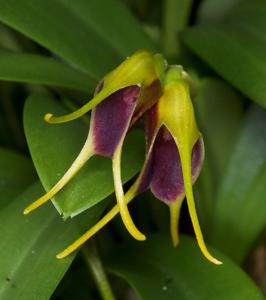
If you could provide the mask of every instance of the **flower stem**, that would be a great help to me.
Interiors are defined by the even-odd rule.
[[[189,20],[190,13],[193,2],[193,0],[165,0],[164,10],[163,25],[163,49],[166,56],[170,57],[176,55],[180,55],[181,50],[179,34],[186,26]]]
[[[82,248],[82,252],[84,259],[94,278],[96,284],[103,300],[115,300],[115,298],[108,280],[99,255],[97,249],[96,245],[94,241],[90,241],[87,246],[86,246]]]

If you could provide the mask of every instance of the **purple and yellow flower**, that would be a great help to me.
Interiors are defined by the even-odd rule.
[[[199,247],[204,256],[214,264],[222,264],[209,253],[204,241],[196,211],[192,186],[199,175],[204,158],[204,145],[202,136],[197,127],[192,103],[190,97],[190,80],[188,76],[180,66],[166,66],[164,59],[159,55],[153,55],[145,51],[140,51],[129,58],[103,79],[94,98],[78,111],[62,117],[55,117],[49,114],[44,118],[51,123],[60,123],[76,119],[93,108],[89,133],[85,144],[77,158],[63,177],[50,191],[27,208],[24,213],[30,212],[50,199],[71,179],[92,155],[100,155],[112,158],[114,183],[117,204],[94,226],[76,241],[62,252],[58,254],[56,258],[62,258],[73,252],[103,227],[119,213],[128,232],[138,240],[146,240],[145,235],[138,230],[130,215],[127,204],[139,194],[149,189],[155,197],[170,207],[170,228],[173,244],[177,245],[179,241],[178,226],[181,205],[186,197],[192,223]],[[121,179],[121,153],[124,140],[128,130],[145,111],[146,113],[146,157],[142,169],[134,183],[124,195]]]
[[[121,177],[121,153],[125,137],[130,127],[142,114],[156,103],[160,94],[160,79],[166,67],[166,62],[159,53],[154,55],[146,51],[138,51],[126,60],[110,73],[103,78],[102,82],[97,86],[94,98],[82,107],[76,111],[67,115],[56,117],[51,114],[46,114],[45,119],[48,123],[56,124],[71,121],[80,117],[92,109],[92,114],[89,133],[86,141],[81,151],[71,166],[60,180],[54,185],[50,191],[30,205],[24,211],[24,215],[29,213],[49,200],[59,192],[73,177],[93,155],[101,155],[112,159],[115,192],[122,219],[126,227],[133,237],[139,240],[145,240],[145,236],[136,228],[131,218],[126,204],[124,201],[124,195]]]

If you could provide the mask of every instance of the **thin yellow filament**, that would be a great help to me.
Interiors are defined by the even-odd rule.
[[[73,243],[60,253],[55,256],[59,259],[60,259],[64,258],[72,253],[76,250],[95,234],[100,230],[118,214],[120,210],[118,204],[116,204],[107,214],[83,235]],[[125,195],[125,201],[127,204],[134,198],[135,194],[135,186],[137,185],[133,185],[130,189]]]
[[[204,240],[197,215],[192,187],[191,164],[191,151],[188,151],[185,146],[184,148],[180,149],[179,148],[180,153],[181,163],[184,182],[184,184],[186,196],[189,212],[194,230],[199,247],[204,256],[211,262],[217,265],[223,264],[222,263],[222,262],[213,257],[209,252],[204,241]]]
[[[93,154],[93,146],[91,140],[89,135],[80,153],[66,173],[63,176],[53,187],[50,191],[38,199],[26,208],[25,209],[23,213],[28,214],[42,205],[46,202],[48,201],[60,191],[73,177],[82,167],[86,162]]]
[[[179,220],[181,207],[184,199],[184,195],[180,196],[182,197],[177,198],[175,202],[169,205],[170,213],[170,229],[173,246],[177,246],[179,243]]]
[[[136,227],[130,215],[125,198],[123,190],[123,187],[121,179],[121,157],[122,143],[119,144],[113,156],[113,174],[115,191],[116,197],[120,212],[122,220],[126,228],[131,235],[137,240],[142,241],[146,239],[145,235],[142,234]]]
[[[47,113],[44,118],[45,121],[52,124],[56,124],[68,122],[76,119],[80,117],[89,111],[93,108],[103,100],[109,96],[117,90],[117,86],[111,86],[109,89],[105,88],[103,89],[97,94],[87,103],[83,106],[77,110],[71,113],[67,114],[63,116],[55,116],[51,113]]]

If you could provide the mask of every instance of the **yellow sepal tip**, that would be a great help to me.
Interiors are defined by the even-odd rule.
[[[107,224],[120,212],[118,204],[117,204],[103,217],[92,227],[79,238],[61,252],[56,255],[56,259],[61,259],[66,257],[72,253],[80,247],[88,240],[93,236]],[[127,204],[134,198],[137,184],[135,183],[127,192],[125,195],[125,201]]]
[[[179,220],[181,207],[184,199],[184,195],[181,195],[176,199],[174,203],[172,203],[169,205],[170,213],[170,229],[172,241],[173,246],[176,247],[179,243]]]
[[[23,214],[26,215],[30,213],[30,209],[29,211],[27,207],[25,210],[24,208]]]
[[[53,114],[51,113],[46,113],[44,117],[44,121],[47,121],[45,122],[50,123],[50,121],[53,116]]]
[[[113,166],[113,171],[114,185],[117,202],[122,220],[125,226],[128,231],[136,240],[141,241],[142,241],[146,240],[146,236],[140,232],[134,223],[129,212],[123,189],[123,186],[121,178],[121,158],[122,142],[120,142],[120,143],[113,155],[113,160],[112,158]]]
[[[50,198],[47,194],[43,196],[28,206],[24,209],[23,214],[26,215],[30,213],[42,205],[46,202],[50,200]]]
[[[217,265],[221,265],[224,263],[214,258],[212,258],[211,262],[212,262]]]
[[[58,259],[62,259],[66,257],[67,255],[68,257],[68,254],[64,254],[64,251],[56,255],[57,260]]]

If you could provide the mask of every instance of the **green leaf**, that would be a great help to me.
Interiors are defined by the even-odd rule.
[[[210,232],[207,227],[211,221],[218,187],[231,155],[232,149],[238,136],[242,124],[243,114],[243,98],[227,84],[221,80],[213,78],[205,78],[200,81],[197,98],[195,98],[194,105],[198,123],[204,138],[205,148],[205,160],[202,172],[196,184],[199,187],[198,204],[202,214],[202,223],[205,222],[206,232]]]
[[[40,183],[36,183],[29,188],[26,192],[0,211],[0,226],[1,230],[0,249],[0,299],[18,299],[22,300],[35,299],[48,299],[55,289],[73,260],[74,254],[62,260],[55,259],[55,255],[64,248],[79,235],[79,231],[76,225],[76,219],[63,222],[51,205],[37,211],[33,214],[29,216],[25,216],[21,213],[29,200],[36,197],[44,191]],[[85,214],[87,226],[93,225],[105,206],[101,205],[90,210],[89,214]]]
[[[219,25],[201,26],[196,26],[184,32],[183,38],[186,44],[198,55],[205,61],[220,75],[232,84],[252,100],[266,108],[266,87],[265,83],[266,77],[266,63],[265,59],[266,47],[265,31],[266,25],[266,1],[249,1],[241,5],[230,14],[223,23]]]
[[[153,45],[144,33],[142,28],[122,3],[122,1],[114,0],[107,0],[103,2],[96,0],[79,0],[75,1],[67,0],[24,0],[20,1],[12,0],[8,1],[0,0],[0,20],[4,23],[21,32],[30,38],[52,51],[86,72],[97,79],[103,75],[121,61],[121,59],[138,49],[143,48],[154,49]]]
[[[232,154],[220,188],[217,200],[217,205],[213,214],[212,236],[211,243],[225,253],[238,262],[243,262],[251,248],[265,228],[266,224],[266,204],[265,200],[266,188],[265,181],[266,183],[266,139],[265,135],[266,129],[266,111],[254,106],[251,109],[248,115],[240,137]]]
[[[17,37],[15,32],[6,26],[2,24],[0,24],[0,45],[10,50],[16,51],[23,50],[20,48],[22,48],[18,41]]]
[[[51,58],[34,54],[29,54],[13,52],[0,48],[0,80],[13,81],[37,84],[49,85],[75,89],[87,92],[92,91],[96,83],[96,81],[87,75],[80,72],[53,58]]]
[[[245,0],[222,0],[224,1],[218,0],[206,0],[202,1],[197,14],[197,21],[201,24],[217,23],[221,22],[230,11],[242,1],[247,1]]]
[[[44,114],[48,112],[52,112],[59,115],[67,112],[48,94],[36,94],[28,98],[25,106],[24,117],[24,123],[26,135],[32,157],[40,178],[46,190],[50,189],[62,176],[70,166],[80,151],[86,139],[89,128],[89,124],[87,125],[80,120],[62,125],[53,125],[45,123],[43,119]],[[112,174],[111,159],[100,157],[92,157],[72,180],[62,190],[55,198],[55,202],[56,207],[65,218],[76,215],[100,202],[114,191]],[[123,182],[127,181],[135,175],[140,169],[144,156],[142,144],[140,144],[144,139],[142,135],[139,131],[133,131],[129,136],[124,147],[122,164]]]
[[[29,185],[36,179],[36,174],[33,166],[30,160],[24,156],[20,154],[13,151],[2,148],[0,148],[0,201],[0,207],[1,209],[6,205],[10,203],[13,198],[17,196]]]
[[[221,300],[228,299],[232,300],[247,299],[257,300],[264,299],[260,292],[248,277],[241,269],[220,253],[216,255],[225,263],[221,266],[217,266],[210,263],[202,256],[194,240],[185,236],[181,237],[180,245],[176,248],[172,246],[170,239],[160,235],[148,238],[147,242],[141,243],[135,241],[125,244],[121,247],[115,248],[108,262],[110,271],[124,278],[135,289],[141,300],[148,300],[152,299],[161,300],[169,299],[190,300],[199,300],[204,299]]]
[[[202,133],[203,133],[205,142],[210,152],[210,156],[215,166],[215,170],[219,178],[223,173],[232,149],[232,146],[238,134],[243,118],[243,98],[230,86],[221,80],[213,78],[206,78],[200,81],[199,92],[194,102],[197,117]]]

